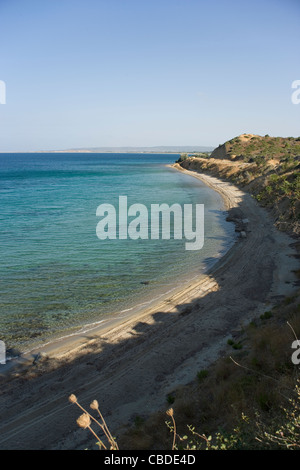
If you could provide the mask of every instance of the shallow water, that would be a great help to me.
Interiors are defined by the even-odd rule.
[[[130,311],[134,305],[147,302],[211,267],[234,241],[234,226],[225,221],[226,214],[221,196],[195,178],[180,173],[166,166],[177,159],[176,155],[114,154],[0,154],[0,194],[1,202],[0,225],[0,339],[4,340],[8,349],[13,348],[23,351],[56,337],[71,333],[84,325],[101,321],[109,315]],[[103,203],[109,203],[117,207],[119,195],[128,196],[128,205],[139,202],[149,208],[154,203],[204,204],[205,210],[204,226],[205,236],[203,249],[196,251],[185,251],[185,240],[130,240],[99,240],[96,235],[96,227],[99,219],[96,215],[96,208]]]

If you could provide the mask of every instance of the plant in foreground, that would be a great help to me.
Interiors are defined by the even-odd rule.
[[[238,428],[234,429],[234,432],[230,434],[226,434],[222,432],[218,432],[213,436],[211,435],[201,434],[195,431],[195,427],[188,425],[189,435],[181,436],[177,434],[175,421],[172,409],[165,412],[172,418],[172,422],[165,422],[173,436],[172,450],[227,450],[239,448],[241,430]],[[242,420],[247,421],[247,417],[243,415]],[[177,439],[180,444],[175,443]]]
[[[262,440],[265,440],[270,443],[275,443],[281,448],[292,450],[300,450],[300,384],[299,380],[295,387],[296,397],[289,400],[289,407],[283,409],[284,413],[284,417],[283,421],[280,426],[275,429],[275,431],[264,430],[261,437]]]
[[[111,434],[107,425],[101,413],[97,400],[95,400],[90,404],[90,408],[97,411],[101,421],[96,419],[85,409],[80,405],[75,394],[70,394],[69,399],[70,403],[75,404],[80,408],[83,412],[77,420],[78,426],[84,429],[88,429],[94,436],[97,440],[97,444],[100,449],[108,450],[119,450],[118,444],[115,439]],[[103,441],[91,427],[92,421],[95,422],[104,434],[109,444],[105,445]]]
[[[241,419],[238,425],[230,432],[217,432],[212,435],[201,434],[195,431],[195,427],[188,425],[189,435],[180,436],[177,432],[173,409],[172,408],[165,413],[172,418],[172,422],[167,421],[166,424],[173,436],[172,450],[211,450],[262,449],[271,448],[275,449],[282,448],[288,450],[300,450],[300,380],[298,379],[294,392],[296,396],[288,400],[290,406],[282,408],[283,414],[279,415],[275,421],[266,426],[257,412],[254,423],[249,417],[242,413]]]

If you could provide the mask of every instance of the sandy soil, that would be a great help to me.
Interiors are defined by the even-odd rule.
[[[295,289],[292,270],[299,268],[291,245],[294,241],[286,235],[277,231],[265,210],[259,207],[253,198],[232,185],[212,177],[183,170],[187,173],[199,178],[222,195],[229,214],[248,220],[245,238],[239,238],[234,246],[214,267],[208,275],[203,275],[151,308],[117,323],[107,325],[105,329],[94,331],[71,342],[65,342],[47,350],[51,359],[41,359],[35,366],[27,357],[26,368],[9,378],[7,374],[2,374],[0,403],[1,417],[0,449],[83,449],[89,446],[94,448],[95,439],[90,437],[90,433],[77,427],[76,420],[80,413],[77,407],[68,402],[68,396],[74,392],[82,405],[87,407],[96,398],[111,430],[116,437],[123,425],[129,422],[137,415],[146,415],[157,409],[167,410],[166,396],[178,385],[188,383],[196,377],[196,372],[206,367],[220,356],[228,353],[227,339],[245,323],[266,310],[282,296],[289,294]]]

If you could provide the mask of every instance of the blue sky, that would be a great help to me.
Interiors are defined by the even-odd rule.
[[[114,0],[0,0],[0,79],[6,83],[6,104],[0,104],[0,151],[30,151],[106,146],[201,145],[214,146],[244,132],[265,135],[300,136],[300,106],[291,103],[292,82],[300,78],[300,0],[290,0]]]

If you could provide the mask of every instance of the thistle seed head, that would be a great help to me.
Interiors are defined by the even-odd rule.
[[[87,413],[83,413],[77,420],[77,422],[78,426],[85,429],[91,425],[91,421],[90,417]]]
[[[99,407],[98,401],[96,400],[92,400],[94,401],[90,404],[90,408],[94,410],[97,410]]]
[[[77,397],[73,394],[72,393],[69,397],[69,401],[72,403],[76,403],[77,401]]]

